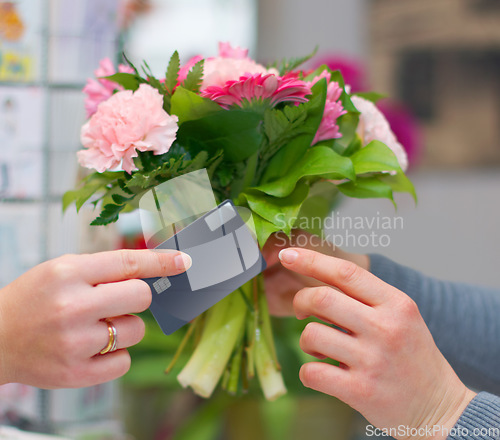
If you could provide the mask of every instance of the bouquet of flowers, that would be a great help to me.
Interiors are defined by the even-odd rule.
[[[82,180],[78,188],[64,194],[64,208],[74,202],[78,209],[88,201],[101,210],[91,225],[105,225],[116,221],[121,213],[136,209],[141,195],[165,181],[206,167],[218,202],[228,199],[252,211],[258,242],[262,247],[270,235],[279,231],[289,235],[297,225],[319,233],[318,223],[303,220],[325,217],[330,212],[332,202],[339,193],[356,198],[384,197],[393,200],[393,192],[407,192],[415,196],[414,187],[404,173],[407,166],[406,154],[375,104],[380,94],[351,94],[340,73],[323,66],[313,71],[298,70],[310,57],[288,60],[266,67],[249,58],[246,50],[221,42],[218,57],[204,58],[198,55],[182,66],[177,51],[171,56],[164,78],[156,78],[145,61],[140,71],[128,61],[116,70],[109,60],[103,60],[94,79],[90,79],[85,88],[88,119],[81,131],[82,150],[78,152],[79,164],[94,171]],[[225,298],[191,323],[174,359],[178,358],[179,352],[192,346],[192,354],[177,378],[184,387],[190,386],[199,395],[209,397],[219,382],[232,394],[248,388],[250,379],[257,375],[266,399],[275,399],[286,392],[275,348],[263,279],[259,276]]]

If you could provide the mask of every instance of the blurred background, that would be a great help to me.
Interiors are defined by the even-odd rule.
[[[80,148],[79,131],[86,118],[81,90],[104,56],[118,63],[122,50],[137,65],[145,58],[155,74],[162,75],[173,51],[178,50],[184,62],[194,55],[216,56],[219,40],[250,49],[250,56],[265,64],[281,58],[303,56],[320,47],[309,68],[323,63],[340,70],[354,91],[374,90],[390,97],[379,104],[410,157],[410,174],[419,198],[417,206],[409,197],[397,197],[398,210],[385,200],[344,200],[332,211],[333,227],[346,219],[398,219],[392,228],[352,229],[330,227],[327,231],[335,244],[357,252],[377,252],[437,277],[500,287],[500,2],[496,0],[286,0],[0,0],[0,288],[40,261],[70,252],[89,252],[136,245],[137,231],[134,221],[125,219],[110,228],[88,228],[93,212],[83,210],[78,217],[72,208],[62,215],[61,194],[75,186],[79,173],[75,152]],[[259,394],[232,400],[220,394],[207,403],[180,389],[174,378],[161,373],[179,339],[162,337],[151,327],[147,340],[136,349],[132,370],[123,381],[81,390],[43,391],[15,384],[0,387],[0,435],[7,425],[33,431],[55,433],[78,439],[272,439],[313,437],[317,439],[364,439],[366,422],[338,401],[303,390],[294,373],[287,378],[290,394],[274,403],[263,402]],[[291,346],[298,346],[297,324],[276,320],[275,325]],[[372,231],[378,240],[364,239]]]

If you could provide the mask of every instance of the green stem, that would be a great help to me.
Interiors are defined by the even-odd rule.
[[[170,373],[173,368],[181,355],[196,326],[199,324],[201,315],[200,315],[191,323],[178,348],[177,349],[171,361],[165,370],[165,374]]]
[[[257,303],[259,313],[258,320],[256,327],[255,348],[255,365],[261,388],[267,400],[274,400],[286,393],[286,389],[281,372],[281,369],[277,359],[274,342],[269,312],[264,290],[264,285],[260,276],[253,280],[257,289],[258,298]]]
[[[215,305],[210,309],[207,315],[205,327],[200,341],[188,362],[177,378],[183,387],[189,386],[199,395],[203,397],[210,397],[226,367],[244,325],[247,309],[246,305],[239,294],[231,294]]]

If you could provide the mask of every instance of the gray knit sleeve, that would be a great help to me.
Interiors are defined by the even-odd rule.
[[[447,440],[500,440],[500,397],[495,396],[486,392],[481,392],[470,402],[449,434]]]
[[[421,314],[431,332],[438,347],[463,382],[470,387],[500,395],[500,291],[466,284],[441,281],[424,275],[419,272],[396,263],[385,257],[378,255],[370,255],[371,263],[370,269],[373,274],[409,295],[417,304]]]

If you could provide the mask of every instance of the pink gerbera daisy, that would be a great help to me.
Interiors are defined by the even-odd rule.
[[[299,103],[307,101],[306,95],[311,94],[311,89],[305,82],[297,78],[296,74],[288,74],[282,77],[272,74],[259,74],[247,74],[242,76],[236,81],[228,81],[222,86],[212,86],[208,87],[201,92],[201,95],[210,99],[227,109],[234,105],[242,107],[247,103],[262,103],[267,102],[272,108],[281,102],[295,102]]]

